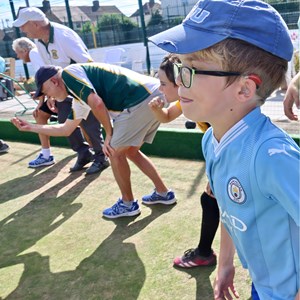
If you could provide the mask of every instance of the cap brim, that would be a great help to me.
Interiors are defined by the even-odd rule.
[[[42,96],[43,94],[41,90],[43,88],[41,87],[37,89],[34,95],[34,99]]]
[[[18,19],[16,19],[13,23],[12,21],[12,25],[15,27],[19,27],[24,25],[27,21],[22,20]]]
[[[149,38],[149,40],[162,49],[170,53],[185,54],[191,53],[205,49],[227,38],[229,36],[222,34],[216,33],[214,32],[202,31],[198,29],[194,29],[190,26],[181,24],[155,35]]]

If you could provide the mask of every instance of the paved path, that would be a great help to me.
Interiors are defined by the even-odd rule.
[[[271,118],[273,122],[291,134],[296,134],[300,135],[300,123],[288,120],[286,116],[284,115],[283,110],[282,101],[285,94],[281,91],[277,91],[272,94],[270,98],[268,98],[266,102],[262,107],[262,111]],[[31,99],[28,95],[23,93],[19,95],[4,101],[0,101],[0,119],[9,119],[19,113],[19,114],[27,108],[30,108],[21,116],[28,120],[33,120],[32,113],[33,110],[36,105],[35,101]],[[183,116],[181,116],[169,124],[162,124],[161,127],[170,128],[185,128],[185,122],[187,119]],[[299,115],[300,117],[300,110]]]

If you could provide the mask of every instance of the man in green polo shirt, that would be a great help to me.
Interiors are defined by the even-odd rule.
[[[60,125],[34,125],[15,117],[12,121],[19,130],[46,134],[53,136],[61,136],[70,134],[87,116],[91,110],[104,127],[106,134],[103,150],[104,154],[109,157],[115,178],[121,192],[121,196],[113,206],[103,211],[103,216],[111,219],[120,217],[133,216],[140,213],[139,205],[132,192],[128,159],[137,165],[145,175],[151,179],[155,187],[154,192],[145,196],[141,200],[146,204],[154,204],[158,203],[169,205],[176,202],[175,194],[166,186],[150,159],[139,150],[144,142],[151,143],[156,133],[159,123],[151,112],[148,106],[149,101],[160,94],[158,79],[140,74],[121,67],[102,63],[88,63],[86,64],[74,64],[63,69],[53,66],[47,66],[40,68],[36,75],[37,91],[35,96],[46,95],[58,99],[63,99],[68,95],[73,96],[72,112],[65,123]]]

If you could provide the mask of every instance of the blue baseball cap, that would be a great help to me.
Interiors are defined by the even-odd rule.
[[[35,98],[39,97],[43,95],[42,89],[43,85],[46,81],[52,77],[57,74],[60,68],[56,66],[50,65],[46,65],[48,66],[43,66],[39,68],[35,75],[35,80],[37,88],[34,97]]]
[[[288,61],[292,59],[293,47],[287,26],[281,16],[273,7],[266,3],[258,0],[199,0],[181,24],[174,27],[149,38],[149,40],[164,50],[168,52],[180,54],[186,54],[205,49],[228,38],[243,40]]]

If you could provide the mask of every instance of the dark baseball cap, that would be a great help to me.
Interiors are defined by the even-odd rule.
[[[180,54],[187,54],[205,49],[228,38],[239,39],[247,42],[288,61],[291,59],[293,52],[293,47],[287,26],[278,12],[270,5],[262,1],[256,0],[199,0],[181,24],[160,33],[149,38],[149,40],[164,50],[168,52]]]
[[[46,65],[48,66],[43,66],[39,68],[35,75],[35,80],[37,88],[36,92],[35,93],[35,98],[39,97],[43,95],[42,88],[43,85],[46,81],[52,77],[57,74],[60,68],[56,66],[50,65]]]

